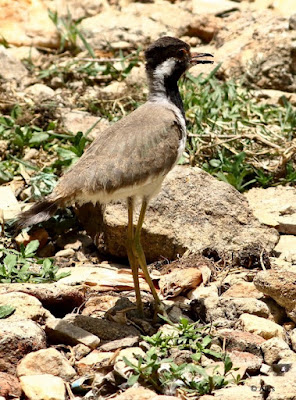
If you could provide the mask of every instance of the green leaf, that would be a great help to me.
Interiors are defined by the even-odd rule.
[[[134,374],[136,375],[132,375],[129,377],[127,382],[128,386],[133,386],[138,380],[140,376],[139,374]]]
[[[3,319],[9,316],[15,311],[15,307],[14,307],[10,305],[2,305],[4,306],[0,306],[0,319]]]
[[[36,132],[38,133],[34,133],[29,141],[29,144],[34,145],[38,145],[43,142],[48,140],[49,136],[49,134],[44,132]]]
[[[30,242],[29,242],[25,249],[24,253],[25,257],[30,257],[35,254],[35,253],[39,246],[39,242],[38,240],[34,240]]]

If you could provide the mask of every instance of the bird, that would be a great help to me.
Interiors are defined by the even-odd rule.
[[[185,149],[186,137],[186,125],[184,108],[178,85],[179,78],[193,65],[214,63],[207,58],[214,55],[207,53],[191,53],[189,45],[180,39],[168,36],[164,36],[153,42],[145,51],[145,65],[149,94],[146,102],[99,134],[76,163],[59,180],[52,193],[38,202],[19,216],[17,223],[18,230],[48,220],[60,208],[92,202],[102,204],[122,200],[127,202],[127,233],[126,250],[133,277],[137,309],[143,314],[143,304],[140,291],[139,278],[139,268],[141,268],[154,298],[156,309],[161,309],[161,303],[148,271],[146,260],[140,238],[145,215],[149,202],[160,190],[163,181],[168,172],[175,166]],[[134,226],[134,215],[135,205],[140,199],[141,205],[138,221]]]

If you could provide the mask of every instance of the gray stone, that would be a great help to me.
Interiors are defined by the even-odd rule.
[[[22,376],[20,379],[22,389],[26,396],[30,400],[66,400],[66,394],[65,385],[62,379],[59,377],[48,374],[42,374],[44,375],[37,374],[39,375]]]
[[[45,327],[46,333],[51,340],[58,343],[71,344],[69,345],[83,344],[93,349],[97,347],[100,343],[100,339],[95,335],[80,327],[76,326],[69,322],[61,319],[52,319],[47,322]]]
[[[76,372],[67,359],[57,350],[53,348],[47,348],[49,349],[44,349],[28,354],[22,359],[17,368],[17,376],[24,376],[44,374],[50,374],[61,378],[68,381],[75,376]]]
[[[28,72],[24,65],[16,58],[9,53],[4,47],[0,46],[0,77],[1,77],[6,80],[11,80],[13,79],[19,82],[25,77],[28,75]]]
[[[1,339],[0,344],[0,371],[7,372],[14,374],[15,372],[17,363],[28,353],[32,351],[36,351],[46,347],[46,339],[44,331],[34,322],[29,320],[17,321],[0,320],[0,335]]]
[[[189,168],[178,166],[169,173],[165,180],[160,193],[156,198],[152,200],[146,216],[142,236],[143,247],[148,260],[152,261],[164,257],[170,259],[174,259],[188,250],[194,253],[203,252],[208,255],[215,254],[219,257],[230,257],[241,265],[254,266],[260,263],[260,255],[263,249],[268,252],[272,250],[278,241],[278,235],[276,231],[260,224],[253,216],[244,197],[230,185],[217,180],[198,168]],[[104,234],[104,249],[100,247],[100,250],[106,250],[110,254],[122,257],[126,252],[125,248],[127,216],[126,205],[120,204],[106,206],[105,223],[101,228]],[[93,215],[89,209],[89,215]]]

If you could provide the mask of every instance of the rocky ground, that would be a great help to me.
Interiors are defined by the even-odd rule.
[[[181,399],[253,399],[296,400],[296,191],[295,187],[296,71],[296,7],[294,1],[171,1],[133,2],[125,0],[13,1],[1,0],[0,37],[0,192],[1,249],[0,253],[0,398],[45,399],[59,400],[70,399],[166,400]],[[122,204],[107,205],[106,210],[88,205],[59,214],[56,219],[12,238],[11,221],[29,203],[50,192],[62,171],[79,157],[88,143],[102,130],[144,101],[147,94],[141,49],[164,33],[179,37],[198,49],[215,54],[215,70],[210,77],[208,68],[194,67],[189,85],[183,91],[191,135],[181,164],[167,176],[160,194],[150,205],[144,224],[143,243],[153,281],[166,308],[168,319],[155,319],[152,298],[144,278],[140,275],[140,285],[145,304],[145,319],[137,315],[131,270],[127,267],[125,250],[126,210]],[[41,268],[35,259],[36,238],[39,242],[38,255],[44,260]],[[194,98],[203,99],[198,87],[209,90],[203,103],[196,103]],[[21,273],[14,269],[17,261],[22,267]],[[211,116],[206,121],[200,110]],[[232,79],[239,79],[240,85],[232,84]],[[199,77],[201,70],[208,79]]]

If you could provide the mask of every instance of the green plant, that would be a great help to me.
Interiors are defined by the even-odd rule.
[[[60,51],[63,51],[68,48],[73,51],[81,50],[77,44],[77,38],[80,38],[91,57],[95,58],[95,54],[94,54],[93,50],[77,26],[81,23],[81,19],[74,21],[70,12],[68,8],[67,15],[64,17],[60,17],[57,12],[52,12],[54,11],[49,10],[49,17],[55,25],[60,36]]]
[[[0,283],[26,282],[37,283],[54,282],[64,277],[69,275],[69,273],[58,273],[58,267],[54,265],[53,260],[48,258],[44,259],[36,259],[36,252],[39,246],[39,240],[32,240],[25,248],[22,243],[19,251],[11,249],[0,248]]]
[[[139,381],[140,383],[152,385],[157,391],[174,393],[178,390],[200,394],[209,394],[231,382],[240,383],[241,378],[239,375],[234,376],[233,372],[237,370],[233,365],[229,356],[211,349],[211,345],[212,339],[208,332],[209,328],[200,326],[196,323],[189,323],[188,320],[183,318],[178,324],[173,324],[169,320],[165,319],[172,327],[171,333],[164,334],[159,332],[152,336],[144,336],[143,339],[149,348],[144,356],[137,356],[137,363],[133,363],[124,356],[125,363],[130,367],[132,372],[128,380],[128,385],[132,385]],[[172,356],[172,349],[176,347],[179,351],[190,350],[192,362],[179,364],[175,363]],[[202,354],[211,358],[222,361],[223,365],[223,372],[220,366],[210,369],[210,367],[201,367],[200,362]]]
[[[0,319],[2,319],[6,318],[12,314],[15,310],[15,308],[13,306],[9,305],[2,305],[4,306],[0,306]]]
[[[216,74],[220,67],[218,64],[207,77],[200,75],[196,77],[188,74],[182,86],[182,91],[188,124],[189,135],[187,140],[185,157],[182,158],[181,163],[200,164],[205,169],[219,178],[233,185],[241,191],[256,185],[265,186],[274,185],[284,182],[295,182],[296,178],[294,172],[296,166],[292,151],[285,151],[291,147],[293,138],[296,132],[296,110],[284,96],[281,100],[283,105],[275,105],[260,103],[251,90],[245,87],[239,82],[229,80],[224,82],[217,79]],[[285,169],[282,164],[283,158],[287,164]],[[278,164],[278,171],[273,167]],[[283,174],[278,172],[284,170]]]

